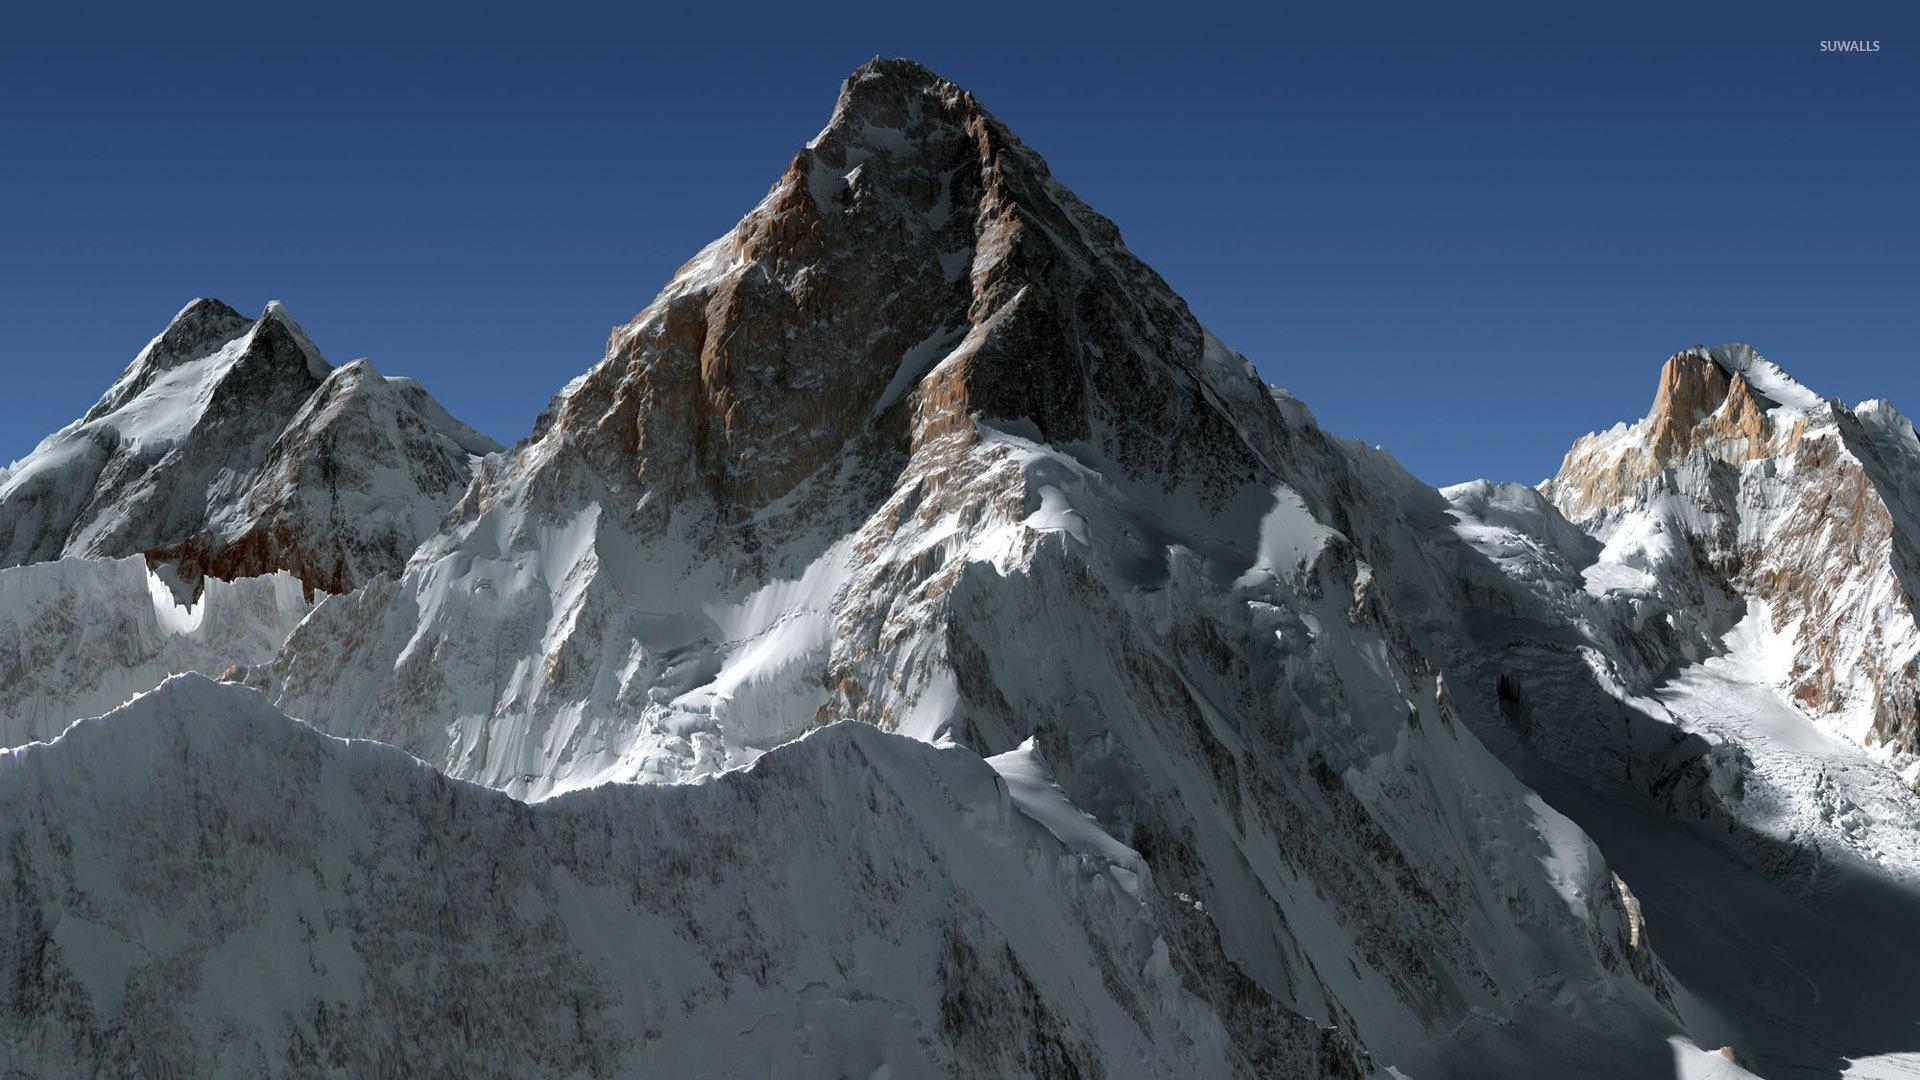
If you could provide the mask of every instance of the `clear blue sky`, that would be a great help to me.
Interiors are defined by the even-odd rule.
[[[249,5],[200,15],[58,3],[4,16],[0,45],[0,461],[14,458],[88,405],[187,298],[212,294],[251,312],[280,297],[336,363],[366,354],[385,372],[418,375],[454,412],[506,442],[523,435],[550,394],[598,358],[608,329],[641,309],[676,266],[750,207],[827,116],[842,76],[872,54],[911,55],[975,91],[1180,290],[1204,321],[1343,434],[1383,443],[1428,481],[1547,476],[1575,435],[1644,413],[1661,359],[1692,343],[1745,338],[1822,392],[1920,406],[1920,17],[1911,3],[1615,7],[1576,13],[1555,5],[1397,10],[1378,5],[1055,9],[1028,4],[627,5],[622,14],[552,4],[472,7],[457,15]],[[1820,40],[1880,39],[1875,55],[1822,55]]]

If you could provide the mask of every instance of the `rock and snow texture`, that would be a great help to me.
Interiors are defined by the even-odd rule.
[[[233,581],[207,579],[199,596],[186,603],[137,556],[111,560],[66,559],[0,569],[0,747],[54,738],[74,719],[102,714],[178,672],[199,671],[218,676],[233,666],[268,661],[311,607],[297,578],[283,572]]]
[[[1195,964],[1231,970],[1194,911],[1163,903],[1132,853],[1064,844],[1031,818],[983,760],[851,723],[832,725],[704,786],[606,786],[533,806],[447,778],[384,746],[329,738],[276,712],[256,691],[182,675],[106,717],[77,724],[59,741],[0,754],[0,1057],[11,1075],[227,1076],[429,1074],[523,1076],[1357,1076],[1365,1062],[1347,1039],[1297,1016],[1244,980],[1227,984]]]
[[[1428,558],[1457,569],[1445,605],[1455,612],[1425,635],[1456,685],[1455,703],[1509,764],[1592,833],[1639,889],[1702,1045],[1729,1043],[1762,1075],[1909,1076],[1920,1069],[1910,982],[1920,951],[1900,928],[1920,918],[1920,806],[1912,789],[1912,679],[1916,635],[1910,573],[1920,455],[1911,426],[1879,402],[1851,409],[1820,398],[1742,345],[1682,351],[1667,362],[1650,416],[1577,441],[1559,475],[1538,489],[1481,482],[1446,489],[1453,534],[1498,568],[1504,583],[1486,581],[1439,531],[1427,535]]]
[[[325,595],[310,613],[287,577],[177,606],[136,560],[0,570],[43,654],[91,648],[88,626],[51,620],[73,566],[109,566],[141,625],[100,641],[197,639],[223,610],[258,623],[231,686],[189,676],[0,762],[0,1043],[28,1073],[365,1074],[401,1061],[461,1074],[1027,1076],[1740,1076],[1720,1045],[1764,1075],[1901,1067],[1900,972],[1920,957],[1875,930],[1910,915],[1910,794],[1856,743],[1798,726],[1805,619],[1846,618],[1846,601],[1741,593],[1740,569],[1696,555],[1746,528],[1641,493],[1695,467],[1725,496],[1714,461],[1811,445],[1830,407],[1746,350],[1713,350],[1669,380],[1662,420],[1610,435],[1545,491],[1482,483],[1435,493],[1378,450],[1336,439],[1195,321],[1182,301],[969,94],[908,61],[873,61],[849,78],[829,123],[743,221],[692,259],[509,453],[484,458],[454,508],[393,577],[290,566]],[[116,498],[176,501],[187,465],[138,449],[166,415],[286,330],[285,376],[308,385],[221,500],[182,536],[128,546],[184,574],[286,563],[266,521],[434,529],[406,486],[482,447],[408,384],[322,363],[275,311],[260,323],[192,307],[87,417],[0,478],[0,526],[21,546],[126,528]],[[36,738],[125,698],[122,682],[82,693],[31,659],[10,724]],[[1808,569],[1880,534],[1813,530],[1789,566]],[[1857,709],[1851,664],[1896,637],[1836,652],[1824,702]],[[404,428],[394,455],[344,471],[343,450]],[[1872,440],[1871,484],[1917,481]],[[1894,431],[1887,411],[1861,408],[1849,422]],[[1764,505],[1815,491],[1751,486]],[[1850,597],[1885,587],[1870,559]],[[98,445],[129,463],[86,471]]]
[[[1920,449],[1912,424],[1882,401],[1851,407],[1819,397],[1743,344],[1683,351],[1667,362],[1650,416],[1577,441],[1558,474],[1541,489],[1567,519],[1606,545],[1589,589],[1663,591],[1670,595],[1762,603],[1790,658],[1781,688],[1831,730],[1900,760],[1920,753]],[[1711,639],[1731,624],[1712,619],[1702,628]]]
[[[73,557],[106,558],[143,555],[190,591],[206,576],[229,579],[284,570],[300,578],[309,591],[343,592],[379,573],[396,573],[467,487],[474,457],[500,448],[450,416],[413,381],[382,378],[364,360],[334,369],[277,301],[254,321],[215,300],[199,299],[185,307],[84,416],[43,441],[30,455],[0,473],[0,567]]]

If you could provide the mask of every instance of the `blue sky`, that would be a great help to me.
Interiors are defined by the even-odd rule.
[[[1604,12],[1494,6],[1401,10],[1381,5],[1065,9],[1026,5],[671,5],[675,10],[473,6],[456,16],[341,7],[295,16],[257,6],[188,13],[69,4],[4,17],[0,48],[0,461],[14,458],[87,406],[187,298],[213,294],[249,312],[282,298],[336,363],[367,355],[386,373],[418,375],[454,412],[506,442],[522,436],[551,393],[598,358],[608,329],[642,308],[675,267],[749,208],[826,118],[842,76],[872,54],[911,55],[973,90],[1171,281],[1206,323],[1343,434],[1383,443],[1428,481],[1547,476],[1574,436],[1645,412],[1660,360],[1689,344],[1744,338],[1818,390],[1845,398],[1883,397],[1920,414],[1920,17],[1910,5],[1609,6]],[[1821,40],[1879,39],[1878,54],[1821,54]]]

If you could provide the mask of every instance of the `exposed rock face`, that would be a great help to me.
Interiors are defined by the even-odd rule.
[[[1819,398],[1741,345],[1687,351],[1669,362],[1650,417],[1578,440],[1558,476],[1538,489],[1478,482],[1444,490],[1448,522],[1432,528],[1412,495],[1383,500],[1390,476],[1357,486],[1355,522],[1368,535],[1420,554],[1382,577],[1423,648],[1443,666],[1457,714],[1538,790],[1596,838],[1645,903],[1662,958],[1683,987],[1690,1033],[1700,1047],[1732,1045],[1758,1075],[1786,1075],[1812,1066],[1890,1076],[1912,1068],[1911,1008],[1883,1005],[1920,962],[1920,950],[1898,929],[1920,917],[1920,801],[1911,789],[1912,586],[1916,442],[1911,426],[1881,402],[1850,408]],[[1525,1072],[1493,1051],[1488,1072]],[[1490,581],[1474,553],[1498,571]]]
[[[1380,450],[1338,439],[1195,322],[1183,303],[969,94],[911,62],[874,61],[848,79],[830,122],[742,222],[686,265],[511,453],[487,456],[446,518],[481,439],[364,362],[331,370],[277,307],[254,323],[213,302],[191,304],[88,415],[0,477],[0,532],[21,559],[132,547],[181,579],[216,574],[189,609],[139,560],[64,559],[0,571],[0,727],[11,741],[49,736],[181,663],[263,690],[184,677],[54,741],[0,756],[0,1064],[32,1072],[248,1075],[378,1072],[397,1061],[470,1075],[1358,1076],[1382,1065],[1423,1077],[1664,1075],[1732,1044],[1763,1071],[1909,1050],[1912,935],[1884,933],[1920,918],[1920,803],[1882,763],[1806,721],[1831,718],[1887,753],[1913,725],[1913,526],[1920,443],[1891,409],[1826,403],[1741,345],[1684,351],[1667,363],[1650,417],[1580,441],[1550,484],[1427,488]]]
[[[702,531],[737,574],[786,567],[817,552],[785,535],[815,526],[843,527],[872,509],[911,456],[934,460],[978,441],[977,418],[1020,419],[1050,443],[1090,442],[1130,474],[1171,486],[1195,480],[1217,487],[1251,476],[1250,464],[1195,377],[1203,334],[1183,302],[1120,244],[1117,229],[1052,180],[1044,163],[962,89],[905,63],[876,62],[850,78],[827,128],[798,155],[758,208],[684,267],[650,307],[613,335],[607,357],[561,395],[510,479],[486,478],[464,510],[476,514],[504,487],[572,467],[573,455],[586,458],[622,506],[624,527],[645,536],[673,522]]]
[[[253,321],[216,299],[198,298],[188,303],[156,338],[135,359],[117,381],[83,417],[81,423],[90,424],[125,407],[170,372],[208,357],[253,330]],[[284,308],[270,307],[267,314],[280,316],[274,329],[287,330]],[[312,364],[303,363],[312,375]]]
[[[137,358],[85,417],[51,436],[13,469],[0,495],[0,553],[9,565],[69,556],[118,557],[141,552],[200,527],[211,506],[240,495],[244,484],[231,463],[258,461],[294,414],[327,375],[327,365],[282,309],[275,305],[253,323],[213,300],[190,304]]]
[[[1611,545],[1646,547],[1640,568],[1694,593],[1719,592],[1730,606],[1747,599],[1765,603],[1775,629],[1791,637],[1794,651],[1789,690],[1802,706],[1852,737],[1909,755],[1920,751],[1919,633],[1915,615],[1920,504],[1914,502],[1920,450],[1911,424],[1881,401],[1852,408],[1817,397],[1742,345],[1678,353],[1665,367],[1653,410],[1643,422],[1581,439],[1543,491],[1571,521]],[[1707,619],[1700,631],[1709,639],[1727,630]],[[1650,532],[1662,539],[1647,547]]]
[[[286,569],[309,589],[342,592],[378,573],[395,573],[466,487],[471,457],[499,447],[450,417],[414,383],[383,380],[363,361],[334,371],[279,303],[252,322],[218,301],[202,299],[189,304],[140,354],[87,415],[53,435],[0,476],[0,566],[72,557],[114,558],[141,553],[192,589],[208,574],[226,579]]]
[[[909,63],[875,62],[849,80],[827,129],[800,154],[758,208],[686,266],[648,308],[612,337],[607,357],[558,396],[527,447],[479,476],[448,532],[424,549],[415,568],[515,555],[541,543],[542,530],[575,526],[612,548],[644,550],[654,627],[629,630],[637,641],[657,640],[673,594],[689,596],[693,622],[707,621],[703,590],[801,578],[830,594],[860,564],[871,589],[935,589],[960,566],[918,560],[900,581],[891,561],[876,558],[898,528],[958,514],[971,531],[1018,522],[1030,513],[1016,442],[1068,444],[1163,503],[1179,491],[1209,513],[1256,514],[1272,498],[1253,455],[1201,370],[1219,364],[1263,425],[1277,418],[1244,362],[1208,345],[1183,302],[1120,245],[1116,229],[1051,180],[1042,162],[960,89]],[[560,675],[602,662],[600,642],[573,644],[580,635],[632,618],[606,563],[619,555],[569,546],[540,560],[544,587],[566,586],[573,611],[541,622],[554,636],[522,646]],[[543,679],[476,704],[553,713],[567,692]],[[660,704],[644,664],[606,705],[618,710]],[[424,683],[394,702],[393,712],[460,713]],[[715,635],[701,630],[661,651],[683,650]],[[586,554],[596,562],[589,573],[555,563]],[[711,678],[684,662],[670,665],[675,678]],[[555,783],[563,774],[529,760],[522,764]],[[488,767],[485,778],[512,787],[514,774]],[[496,594],[503,583],[479,574],[474,587]],[[288,701],[301,701],[297,670]]]
[[[490,1075],[1358,1076],[1382,1066],[1427,1077],[1689,1075],[1721,1044],[1764,1073],[1870,1068],[1912,1050],[1911,973],[1920,967],[1920,802],[1886,763],[1913,764],[1920,439],[1890,408],[1825,402],[1742,345],[1688,350],[1668,360],[1649,417],[1579,441],[1553,482],[1427,488],[1379,449],[1338,439],[1196,323],[1180,299],[969,94],[911,62],[875,60],[848,79],[829,123],[737,227],[691,260],[505,455],[404,381],[325,363],[277,305],[253,322],[210,300],[189,305],[88,414],[0,478],[0,587],[0,737],[57,740],[0,757],[0,1069],[38,1074],[249,1075],[430,1071]],[[232,666],[227,685],[181,676],[103,718],[73,724],[178,669]],[[145,562],[204,589],[188,607]]]
[[[256,477],[237,504],[220,508],[207,528],[180,543],[147,551],[151,561],[176,567],[189,582],[208,576],[229,580],[277,570],[292,572],[308,586],[339,595],[378,574],[397,574],[408,557],[467,488],[473,458],[499,449],[497,444],[455,420],[414,381],[384,377],[364,358],[333,370],[304,403],[266,453]]]
[[[1772,432],[1764,411],[1778,404],[1760,398],[1746,379],[1735,376],[1703,350],[1693,349],[1673,355],[1662,369],[1660,386],[1648,418],[1652,436],[1652,459],[1663,464],[1682,456],[1696,445],[1721,445],[1733,440],[1744,440],[1748,455],[1763,456],[1769,445]]]
[[[1743,344],[1685,350],[1670,357],[1661,370],[1659,386],[1648,416],[1634,426],[1582,437],[1569,452],[1559,474],[1543,488],[1569,518],[1581,523],[1640,496],[1640,487],[1670,465],[1683,461],[1695,450],[1731,465],[1791,452],[1805,431],[1812,395]],[[1767,382],[1788,388],[1793,406],[1772,400],[1742,373],[1748,370],[1767,372]]]

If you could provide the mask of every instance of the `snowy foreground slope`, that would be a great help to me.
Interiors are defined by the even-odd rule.
[[[1737,348],[1682,354],[1647,422],[1583,441],[1544,489],[1477,483],[1436,493],[1379,450],[1339,440],[1196,323],[1183,302],[972,96],[909,61],[873,61],[849,78],[829,123],[742,222],[691,260],[509,453],[490,456],[399,572],[299,587],[217,544],[135,549],[187,579],[212,567],[199,608],[183,607],[139,560],[64,559],[0,572],[0,720],[11,743],[65,734],[0,761],[0,1074],[362,1075],[399,1069],[458,1075],[1717,1077],[1907,1075],[1918,1063],[1915,798],[1900,776],[1909,714],[1868,692],[1902,686],[1910,430],[1880,409],[1841,410]],[[310,391],[218,521],[297,521],[301,551],[336,542],[331,471],[303,466],[351,416],[452,424],[358,364]],[[0,478],[0,535],[44,534],[51,477],[94,414]],[[163,337],[182,370],[280,325],[189,311]],[[123,443],[152,387],[139,360],[96,410]],[[181,676],[101,718],[64,726],[189,667],[233,682]],[[119,522],[114,494],[87,521]]]
[[[277,301],[254,321],[215,300],[198,299],[186,306],[83,417],[47,438],[28,456],[0,472],[0,567],[72,557],[114,558],[142,554],[183,586],[196,587],[204,575],[230,579],[285,569],[308,588],[341,593],[379,573],[396,573],[466,487],[473,458],[500,447],[454,419],[412,380],[382,378],[364,359],[334,369]]]
[[[705,786],[607,786],[534,806],[444,777],[390,748],[329,738],[279,714],[255,691],[182,675],[106,717],[0,759],[0,971],[0,1062],[40,1075],[386,1075],[405,1063],[431,1075],[841,1076],[1359,1075],[1361,1058],[1347,1040],[1286,1010],[1230,970],[1200,912],[1164,901],[1138,858],[1115,844],[1056,838],[1027,807],[1046,793],[1011,796],[987,762],[854,723],[833,725]]]

